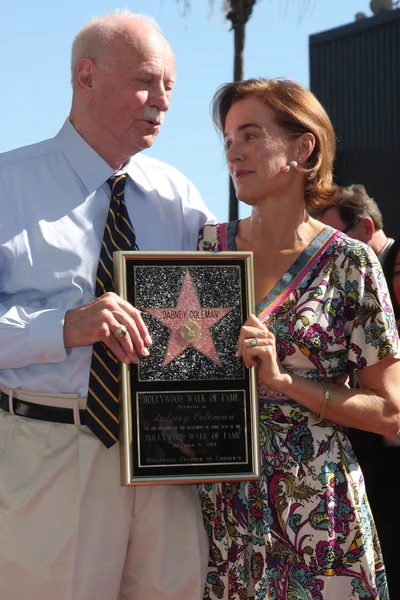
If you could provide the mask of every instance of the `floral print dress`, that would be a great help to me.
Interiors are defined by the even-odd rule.
[[[318,423],[315,415],[300,404],[258,383],[262,476],[260,481],[200,485],[199,491],[204,521],[210,544],[210,557],[204,598],[238,600],[388,600],[386,576],[378,538],[366,495],[363,477],[349,442],[339,426],[326,420]],[[304,251],[257,308],[257,316],[275,334],[279,359],[288,371],[315,380],[334,380],[397,353],[397,332],[385,281],[378,261],[370,248],[327,226]],[[199,250],[235,250],[236,222],[207,226],[201,232]],[[321,385],[321,406],[324,399]]]

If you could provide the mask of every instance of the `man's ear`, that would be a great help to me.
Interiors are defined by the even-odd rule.
[[[366,242],[368,245],[371,240],[375,232],[375,227],[373,221],[370,217],[365,217],[360,220],[358,226],[363,229],[362,230],[364,235],[363,238]]]
[[[78,63],[76,68],[75,79],[76,85],[79,90],[83,96],[87,99],[91,98],[93,94],[93,77],[95,66],[92,60],[86,58],[82,58]]]

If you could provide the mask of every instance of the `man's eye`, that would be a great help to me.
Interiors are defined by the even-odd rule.
[[[255,136],[255,135],[251,133],[247,133],[246,136],[246,140],[250,140],[254,138]]]

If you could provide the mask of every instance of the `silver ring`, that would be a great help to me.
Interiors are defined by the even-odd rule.
[[[127,334],[127,330],[125,326],[121,324],[114,329],[113,335],[115,338],[120,339],[124,338]]]
[[[256,337],[254,338],[252,338],[250,344],[251,342],[251,346],[256,347],[258,344],[258,338]]]

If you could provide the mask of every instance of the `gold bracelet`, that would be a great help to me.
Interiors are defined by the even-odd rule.
[[[317,418],[316,423],[320,423],[323,420],[327,405],[332,396],[331,392],[328,387],[326,383],[324,381],[320,381],[320,382],[324,389],[324,399],[321,412],[319,416]]]

